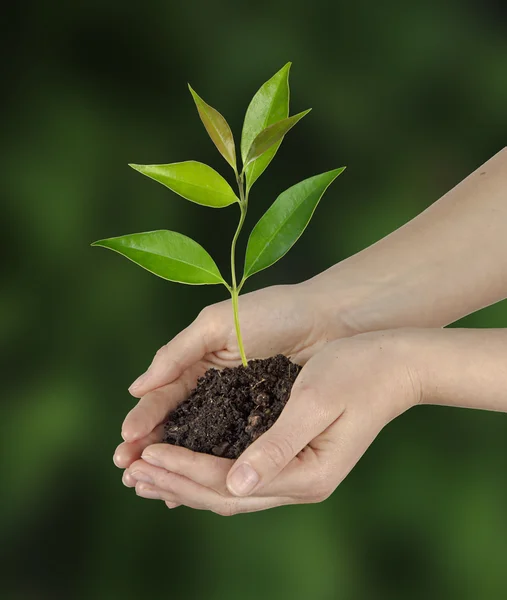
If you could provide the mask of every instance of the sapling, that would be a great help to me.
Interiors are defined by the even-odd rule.
[[[239,210],[239,222],[231,242],[230,257],[231,281],[227,282],[209,253],[193,239],[174,231],[162,230],[133,234],[96,241],[92,245],[108,248],[121,254],[152,273],[166,280],[194,285],[223,284],[231,295],[235,330],[242,364],[248,366],[242,337],[238,309],[238,296],[248,278],[275,263],[287,253],[304,231],[325,191],[345,167],[322,173],[300,182],[283,192],[268,209],[254,227],[248,240],[242,277],[238,282],[236,270],[236,245],[246,218],[251,188],[270,164],[287,132],[312,109],[307,110],[289,117],[289,74],[291,63],[287,64],[262,86],[251,101],[246,113],[241,136],[241,150],[242,168],[238,168],[233,134],[225,118],[205,101],[188,85],[200,117],[208,133],[218,150],[233,170],[238,190],[237,195],[226,180],[212,168],[200,162],[188,161],[169,164],[146,165],[130,164],[132,168],[160,183],[187,200],[213,208],[223,208],[237,203]]]

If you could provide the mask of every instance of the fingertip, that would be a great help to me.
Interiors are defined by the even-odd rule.
[[[123,444],[120,444],[117,448],[113,456],[113,462],[117,468],[124,468],[128,467],[128,460],[123,447]]]
[[[137,431],[129,429],[122,429],[121,434],[121,436],[125,442],[130,443],[131,443],[138,440],[141,436]]]
[[[135,388],[133,383],[128,389],[129,394],[134,397],[134,398],[139,399],[141,398],[143,394],[139,392],[139,388],[137,385]]]
[[[148,372],[145,372],[140,376],[132,383],[128,389],[128,390],[131,394],[135,396],[137,395],[139,390],[147,380],[148,378]]]
[[[130,473],[126,470],[125,470],[122,477],[122,482],[126,487],[131,488],[135,487],[136,483],[136,479],[134,479]]]
[[[140,420],[137,416],[137,407],[135,407],[127,416],[122,424],[121,435],[125,442],[131,443],[136,441],[143,437],[150,432],[145,430],[147,428],[142,426],[142,421],[140,424]]]

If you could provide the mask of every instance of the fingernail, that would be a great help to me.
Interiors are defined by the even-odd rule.
[[[147,378],[147,373],[144,373],[135,380],[128,389],[129,392],[134,391],[143,383],[144,383]]]
[[[152,456],[153,455],[142,453],[141,458],[146,462],[153,466],[157,466],[158,467],[162,466],[159,460],[158,460]]]
[[[130,473],[132,477],[139,481],[153,485],[154,483],[153,479],[147,474],[142,471],[135,471]]]
[[[255,470],[249,465],[245,463],[236,468],[229,479],[227,484],[229,489],[234,495],[241,496],[249,494],[257,484],[259,480],[259,476]]]

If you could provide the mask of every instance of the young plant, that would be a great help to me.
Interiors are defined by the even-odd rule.
[[[156,275],[167,280],[193,285],[220,284],[225,286],[231,295],[235,328],[242,364],[247,365],[241,333],[238,309],[238,296],[246,280],[253,275],[273,264],[285,255],[303,233],[324,192],[345,167],[326,172],[307,179],[289,188],[279,196],[254,227],[248,241],[242,277],[238,284],[235,265],[236,244],[245,221],[251,188],[273,159],[286,133],[310,111],[308,109],[289,118],[289,70],[292,63],[288,63],[261,87],[248,106],[243,126],[241,142],[242,170],[238,169],[233,135],[225,118],[207,103],[189,86],[200,117],[208,133],[218,150],[233,169],[238,189],[238,196],[226,180],[210,166],[194,161],[155,165],[129,165],[139,172],[164,185],[184,198],[201,205],[220,209],[237,203],[240,211],[238,226],[232,240],[230,253],[231,283],[226,281],[212,258],[203,247],[189,237],[173,231],[162,230],[128,235],[96,241],[92,245],[108,248],[121,254]]]

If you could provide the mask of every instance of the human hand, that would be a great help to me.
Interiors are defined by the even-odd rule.
[[[414,334],[410,329],[365,334],[332,342],[309,360],[297,379],[286,407],[272,428],[259,438],[235,461],[192,452],[184,448],[155,443],[145,448],[140,459],[132,463],[124,475],[124,484],[134,487],[141,497],[163,499],[170,508],[183,504],[193,508],[209,510],[224,515],[255,511],[287,504],[317,502],[327,498],[353,467],[384,426],[390,421],[420,400],[419,374],[411,359]]]
[[[115,450],[114,461],[118,467],[125,468],[138,458],[147,445],[162,440],[162,424],[170,412],[186,398],[200,376],[210,367],[223,368],[241,364],[237,343],[230,300],[206,307],[192,324],[159,350],[146,374],[131,387],[131,394],[142,399],[127,416],[122,426],[122,435],[125,441]],[[291,357],[297,364],[303,364],[329,340],[355,333],[340,317],[335,303],[329,302],[329,294],[320,286],[310,282],[296,285],[276,286],[240,296],[239,307],[244,344],[248,358],[262,358],[280,353]],[[342,295],[343,302],[346,297],[345,291]]]

